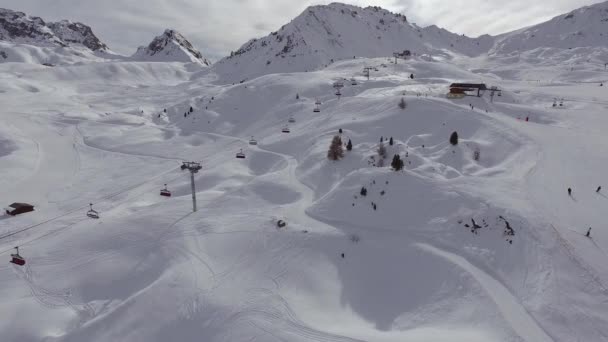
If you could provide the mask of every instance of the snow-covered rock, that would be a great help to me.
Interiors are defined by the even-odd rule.
[[[167,29],[162,35],[155,37],[149,45],[140,47],[133,56],[134,60],[167,62],[187,62],[199,63],[208,67],[211,64],[182,34],[174,30]]]
[[[407,21],[406,16],[390,12],[379,7],[370,7],[364,8],[338,3],[327,5],[311,6],[287,25],[263,38],[250,40],[239,49],[217,63],[213,68],[226,79],[235,81],[270,73],[316,70],[340,59],[351,59],[355,57],[381,57],[392,56],[394,52],[409,50],[414,54],[431,54],[449,57],[450,51],[472,56],[485,52],[492,46],[493,40],[489,35],[474,39],[464,36],[457,35],[434,26],[423,28]]]
[[[90,27],[81,23],[64,20],[57,22],[46,22],[42,19],[38,17],[30,17],[24,13],[5,9],[0,9],[0,40],[13,43],[22,44],[27,44],[41,47],[58,46],[62,47],[77,46],[85,47],[92,51],[107,52],[109,48],[97,38]]]

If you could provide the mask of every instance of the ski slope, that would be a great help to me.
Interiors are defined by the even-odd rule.
[[[48,68],[29,64],[1,63],[0,97],[4,105],[0,129],[1,201],[7,205],[19,201],[34,203],[37,211],[15,217],[0,216],[0,251],[6,260],[16,244],[29,263],[24,267],[0,263],[0,330],[3,341],[372,341],[597,341],[607,340],[608,232],[603,226],[606,195],[594,191],[602,182],[608,160],[600,152],[606,150],[605,88],[595,82],[603,78],[594,61],[580,62],[578,70],[566,71],[558,63],[539,68],[529,59],[512,62],[489,57],[448,61],[407,60],[394,65],[385,58],[340,60],[319,71],[264,75],[239,84],[221,84],[213,71],[178,63],[106,62]],[[503,96],[449,100],[445,96],[450,82],[477,80],[501,87]],[[344,142],[351,138],[354,147],[341,161],[331,162],[326,156],[330,141],[340,128]],[[181,161],[201,161],[204,169],[195,176],[199,211],[192,213],[189,172],[180,170]],[[384,167],[373,166],[380,137],[393,138]],[[356,87],[346,81],[341,97],[334,96],[333,81],[355,76]],[[392,172],[389,160],[397,153],[405,160],[405,171]],[[102,214],[98,221],[85,217],[89,202]],[[360,71],[370,65],[379,67],[367,81]],[[158,196],[165,183],[172,192],[171,199]],[[456,130],[461,142],[452,147],[447,140]],[[565,98],[562,108],[552,108],[553,98]],[[322,102],[320,113],[312,113],[316,99]],[[403,96],[408,104],[404,111],[396,106]],[[276,220],[287,220],[288,227],[277,229]],[[508,221],[516,235],[503,234]],[[247,154],[243,161],[234,157],[241,149]],[[476,148],[482,153],[479,162],[472,157]],[[367,187],[367,196],[360,196],[360,187]],[[592,226],[592,240],[583,235]],[[260,144],[247,144],[252,135]],[[292,133],[280,133],[287,124]],[[533,71],[538,82],[527,79]],[[471,230],[472,218],[480,228]]]

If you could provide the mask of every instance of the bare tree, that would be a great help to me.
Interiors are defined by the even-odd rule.
[[[342,142],[340,136],[336,135],[332,140],[327,155],[330,160],[332,160],[336,161],[344,157],[344,151],[342,146]]]

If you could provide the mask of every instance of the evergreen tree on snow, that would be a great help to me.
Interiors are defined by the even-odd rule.
[[[394,144],[393,137],[390,137],[389,144],[391,146],[395,145]]]
[[[189,111],[190,111],[191,114],[193,111],[193,107],[191,106]]]
[[[407,107],[407,103],[406,103],[404,98],[401,98],[401,99],[398,105],[400,109],[405,110]]]
[[[398,154],[395,154],[393,159],[391,163],[392,168],[396,171],[398,171],[402,170],[404,166],[404,162],[400,157]]]
[[[365,197],[367,194],[367,189],[364,187],[362,187],[360,193],[361,196]]]
[[[341,139],[337,134],[332,140],[331,144],[329,148],[328,153],[327,155],[330,160],[332,160],[336,161],[344,157],[344,152]]]
[[[452,133],[449,140],[452,145],[458,145],[459,138],[457,133],[456,131]]]
[[[300,93],[296,94],[296,100],[299,100],[300,99],[299,94]]]

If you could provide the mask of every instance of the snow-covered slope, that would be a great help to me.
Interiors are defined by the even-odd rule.
[[[124,61],[46,67],[27,63],[0,63],[0,190],[0,207],[15,202],[31,202],[36,211],[17,216],[0,215],[0,341],[39,342],[254,342],[524,342],[605,341],[608,333],[608,231],[605,227],[608,130],[606,73],[599,53],[587,58],[564,54],[593,52],[595,48],[559,49],[559,59],[545,58],[537,49],[504,58],[413,58],[382,68],[388,56],[339,60],[315,71],[266,74],[234,85],[220,83],[213,71],[193,63]],[[449,83],[460,81],[482,82],[502,88],[501,95],[446,99]],[[201,161],[203,170],[193,175],[199,210],[192,212],[191,174],[180,167],[183,161]],[[352,146],[339,161],[327,159],[328,148],[335,135]],[[22,267],[7,262],[16,245],[27,263]],[[339,98],[332,87],[334,80],[350,79],[355,74],[355,82],[346,82]],[[396,172],[389,165],[395,154],[404,161],[404,169]],[[359,75],[364,66],[379,66],[369,79]],[[88,218],[89,202],[101,218]],[[578,62],[564,69],[562,57]],[[166,184],[173,196],[159,196]],[[452,132],[458,132],[458,144],[450,143]],[[234,158],[242,150],[247,158]],[[320,112],[312,112],[318,100]]]
[[[580,47],[608,48],[608,2],[603,2],[591,6],[587,6],[556,17],[544,23],[499,36],[495,47],[489,53],[493,55],[505,55],[517,51],[526,51],[541,48],[549,48],[568,49]]]
[[[0,125],[0,203],[31,202],[37,211],[16,217],[0,217],[0,253],[6,259],[17,244],[27,261],[25,268],[0,262],[0,329],[3,341],[103,342],[227,341],[382,341],[492,342],[513,341],[602,341],[607,334],[608,234],[603,227],[606,198],[595,190],[604,180],[606,140],[605,87],[580,82],[597,66],[585,62],[565,80],[560,66],[546,67],[541,77],[556,84],[531,83],[523,79],[506,80],[451,63],[412,59],[375,72],[369,80],[357,76],[357,85],[346,84],[340,99],[335,96],[330,81],[355,74],[365,65],[378,65],[386,58],[337,61],[320,71],[266,75],[237,85],[214,85],[214,75],[190,64],[129,62],[88,64],[52,68],[14,63],[1,65],[0,99],[8,125]],[[477,80],[502,87],[502,97],[446,100],[447,84],[462,80]],[[181,160],[203,161],[203,169],[195,177],[199,210],[192,214],[189,172],[180,170]],[[352,140],[353,149],[337,162],[326,159],[329,141],[342,130],[342,141]],[[393,146],[386,142],[386,166],[378,167],[379,137],[394,138]],[[395,172],[387,164],[396,153],[405,161],[405,171]],[[98,221],[85,216],[89,202],[102,214]],[[564,108],[552,109],[551,101],[566,96]],[[461,136],[457,147],[447,141],[453,130]],[[174,195],[170,198],[158,196],[165,183]],[[286,219],[288,226],[278,230],[276,219]],[[312,113],[316,99],[322,102],[320,113]],[[404,111],[397,106],[402,96],[408,104]],[[593,239],[583,236],[590,225]],[[259,144],[248,145],[252,134]],[[234,158],[243,149],[246,159]]]
[[[198,63],[208,67],[211,63],[180,33],[174,30],[167,29],[162,35],[155,37],[149,45],[140,47],[132,57],[135,60],[165,62],[171,62]]]
[[[477,55],[489,49],[493,42],[491,37],[485,36],[475,39],[457,35],[435,27],[422,28],[408,22],[404,15],[392,13],[379,7],[370,7],[364,8],[338,3],[308,7],[302,14],[280,29],[263,38],[251,40],[225,58],[214,65],[214,69],[227,80],[236,81],[270,73],[301,71],[310,71],[326,66],[334,61],[356,57],[378,57],[391,56],[395,52],[409,50],[414,54],[432,54],[448,57],[447,50],[467,55]]]
[[[113,59],[121,59],[121,57],[111,52],[107,46],[97,38],[90,27],[81,23],[64,20],[57,22],[46,22],[38,17],[30,17],[23,13],[5,9],[0,9],[0,62],[16,62],[53,65],[66,65]]]

